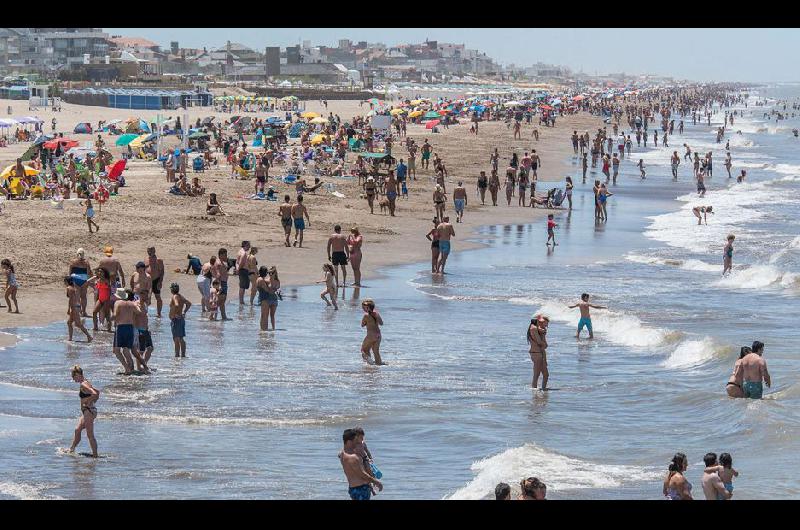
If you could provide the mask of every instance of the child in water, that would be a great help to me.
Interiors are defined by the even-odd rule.
[[[327,306],[333,306],[335,310],[338,310],[338,306],[336,301],[337,293],[334,276],[334,270],[333,265],[329,263],[325,263],[322,267],[324,278],[316,283],[326,283],[326,288],[321,292],[320,297],[326,302]],[[326,298],[330,294],[330,301]]]
[[[725,488],[728,492],[733,493],[734,488],[732,482],[734,477],[738,477],[739,473],[732,466],[732,456],[728,453],[722,453],[719,458],[719,463],[721,464],[719,467],[718,473],[723,483]],[[720,498],[719,498],[719,500],[725,500]]]
[[[209,298],[208,302],[209,316],[209,320],[217,320],[217,313],[219,305],[219,294],[221,285],[219,279],[214,279],[212,283],[212,287],[209,291]]]
[[[554,214],[548,214],[547,221],[547,230],[548,236],[546,246],[550,245],[551,238],[553,242],[553,246],[557,245],[556,241],[555,243],[554,228],[559,225],[554,221]]]

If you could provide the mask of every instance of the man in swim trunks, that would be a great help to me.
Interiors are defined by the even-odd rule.
[[[294,223],[295,231],[293,246],[298,247],[298,236],[299,238],[299,247],[302,248],[303,238],[303,234],[306,224],[304,221],[304,216],[308,221],[308,227],[310,227],[310,219],[307,208],[303,204],[303,196],[299,195],[297,198],[297,203],[291,206],[291,215]]]
[[[349,255],[347,249],[347,238],[341,232],[341,226],[337,224],[334,228],[334,233],[329,238],[327,245],[328,260],[332,263],[337,287],[339,286],[338,273],[338,267],[341,267],[342,273],[342,285],[346,285],[346,276],[347,272],[346,267],[348,263]]]
[[[371,485],[375,485],[381,492],[383,488],[382,483],[377,479],[371,476],[364,467],[363,459],[357,453],[357,441],[358,433],[353,429],[346,429],[343,434],[343,449],[338,455],[348,482],[348,492],[352,500],[370,500],[372,493]]]
[[[220,289],[217,298],[217,304],[221,314],[221,318],[223,321],[228,320],[226,313],[225,304],[227,298],[228,288],[228,272],[230,268],[227,255],[227,249],[221,247],[218,251],[218,258],[212,266],[212,278],[220,282]]]
[[[125,375],[130,375],[133,371],[133,366],[132,353],[139,358],[138,351],[134,351],[134,316],[141,312],[139,305],[135,302],[129,300],[129,295],[132,291],[127,291],[121,287],[116,290],[116,296],[118,299],[114,305],[114,317],[116,325],[113,346],[113,352],[122,365],[125,371]]]
[[[467,204],[467,193],[462,181],[459,181],[457,187],[453,191],[454,206],[457,214],[456,222],[461,222],[463,218],[464,209]]]
[[[768,371],[766,362],[763,358],[763,354],[764,344],[759,341],[754,341],[752,347],[752,351],[741,359],[735,370],[734,375],[737,379],[741,376],[743,381],[742,387],[745,398],[757,399],[761,399],[763,394],[763,386],[762,379],[766,383],[768,387],[771,387],[771,379]]]
[[[279,214],[281,218],[281,222],[285,235],[285,247],[291,247],[289,240],[291,234],[292,224],[292,206],[290,197],[287,193],[284,197],[284,203],[279,206]]]
[[[171,297],[169,313],[171,328],[175,351],[175,357],[186,358],[185,325],[185,317],[192,304],[179,293],[179,285],[173,282],[170,287]]]
[[[98,266],[108,272],[109,276],[110,285],[115,286],[118,279],[120,281],[120,285],[124,285],[125,281],[124,271],[118,259],[113,257],[114,248],[108,244],[104,249],[105,257],[100,259]]]
[[[149,374],[149,370],[146,363],[148,363],[153,351],[153,345],[151,336],[149,330],[149,321],[148,317],[147,306],[144,300],[140,298],[138,302],[141,313],[134,314],[134,322],[136,337],[135,346],[144,362],[143,365],[139,360],[139,356],[137,359],[138,369],[143,371]]]
[[[148,256],[145,262],[147,266],[146,270],[152,280],[152,292],[156,299],[156,303],[157,317],[161,319],[161,315],[163,303],[161,296],[161,288],[163,283],[165,270],[163,260],[157,257],[155,247],[148,247],[147,252]]]
[[[130,287],[134,294],[144,301],[147,306],[150,302],[150,292],[152,284],[152,280],[146,271],[146,266],[144,262],[141,261],[136,264],[136,272],[131,276]]]
[[[400,188],[399,183],[396,179],[393,170],[389,170],[384,184],[386,197],[388,202],[390,216],[395,216],[396,203],[396,199],[400,193]]]
[[[424,169],[429,169],[430,158],[432,151],[432,147],[429,143],[427,137],[421,147],[422,160],[422,164]]]
[[[246,241],[242,241],[242,245],[237,254],[236,261],[236,269],[239,280],[239,305],[244,305],[244,295],[247,290],[250,289],[250,272],[247,267],[247,257],[249,253],[250,246],[250,242],[245,240]]]
[[[568,307],[571,308],[580,308],[581,317],[579,321],[576,336],[576,338],[580,339],[580,334],[584,326],[588,329],[590,339],[593,339],[593,332],[590,312],[590,308],[599,309],[607,309],[607,307],[590,304],[589,299],[590,295],[584,292],[581,296],[581,301],[576,304]]]
[[[444,270],[447,259],[451,249],[451,237],[456,236],[452,225],[449,221],[449,217],[445,216],[437,228],[439,236],[439,242],[440,258],[438,270],[440,274],[445,274]]]

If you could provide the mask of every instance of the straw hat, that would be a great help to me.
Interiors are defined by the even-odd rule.
[[[104,247],[104,251],[103,251],[105,255],[111,257],[109,256],[113,255],[114,250],[113,246],[108,245]]]

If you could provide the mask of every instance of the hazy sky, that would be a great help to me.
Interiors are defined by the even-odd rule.
[[[211,29],[167,28],[104,28],[107,33],[148,38],[167,48],[173,39],[185,47],[219,47],[229,40],[255,48],[293,45],[302,40],[311,40],[314,45],[336,45],[339,39],[363,40],[391,45],[408,42],[421,42],[427,39],[462,44],[485,52],[497,61],[506,64],[529,65],[538,61],[563,65],[589,73],[650,73],[704,81],[800,81],[800,66],[791,56],[800,46],[800,29],[695,29],[691,28],[669,29],[662,28],[648,29],[587,29],[409,28],[215,28]]]

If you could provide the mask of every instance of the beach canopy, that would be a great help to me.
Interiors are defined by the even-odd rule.
[[[438,112],[432,111],[430,111],[424,114],[424,118],[429,119],[436,119],[440,118],[440,116]]]
[[[0,128],[2,128],[14,126],[20,123],[17,120],[9,118],[10,119],[0,119]]]
[[[23,124],[32,123],[43,123],[43,120],[37,117],[31,116],[25,116],[27,117],[18,118],[17,120],[18,122]]]
[[[91,124],[87,122],[81,122],[76,125],[73,132],[77,134],[92,134],[92,129]]]
[[[436,119],[438,120],[433,120],[429,121],[426,125],[426,129],[431,129],[436,126],[440,123],[440,120]]]
[[[0,174],[0,178],[7,179],[10,177],[16,166],[16,164],[12,164],[5,168]],[[25,165],[23,165],[25,176],[34,176],[39,174],[40,172],[35,169]]]
[[[513,101],[508,101],[503,104],[506,106],[517,106],[522,105],[522,103],[518,101],[512,100]]]
[[[311,119],[316,118],[320,116],[320,114],[314,112],[308,111],[301,114],[301,117],[305,119]]]
[[[120,136],[115,143],[115,145],[120,146],[126,146],[138,137],[138,134],[128,133]]]

